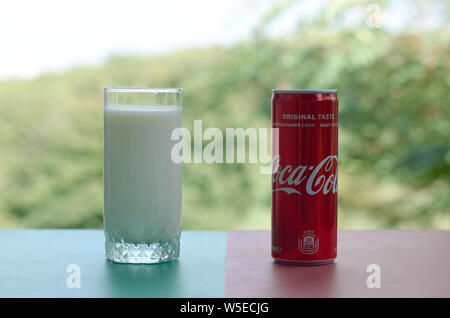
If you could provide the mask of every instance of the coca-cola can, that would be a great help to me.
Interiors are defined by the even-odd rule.
[[[336,90],[288,90],[274,89],[272,99],[272,125],[273,131],[272,156],[272,256],[276,262],[303,265],[319,265],[333,262],[337,255],[337,208],[338,198],[337,194],[338,130],[338,99]]]

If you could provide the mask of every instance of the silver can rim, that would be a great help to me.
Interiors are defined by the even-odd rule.
[[[272,91],[274,95],[276,93],[281,94],[337,94],[337,89],[322,89],[318,90],[312,89],[273,89]]]

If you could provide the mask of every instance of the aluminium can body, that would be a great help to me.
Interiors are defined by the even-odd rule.
[[[337,185],[338,172],[337,168],[338,156],[338,105],[337,92],[333,90],[273,90],[272,103],[272,126],[273,130],[272,161],[272,256],[277,262],[302,265],[318,265],[332,262],[337,257],[337,204],[338,200]]]

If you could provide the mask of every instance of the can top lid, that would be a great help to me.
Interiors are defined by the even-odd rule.
[[[310,89],[273,89],[272,91],[273,93],[288,94],[335,94],[337,93],[337,89],[322,89],[318,90]]]

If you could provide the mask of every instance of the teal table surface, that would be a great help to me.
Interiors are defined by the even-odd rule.
[[[146,265],[118,264],[106,260],[104,254],[104,236],[102,230],[0,230],[0,297],[224,297],[226,232],[183,232],[181,236],[181,254],[179,260],[165,263]],[[66,281],[74,272],[66,272],[71,263],[80,267],[80,288],[69,288]]]

